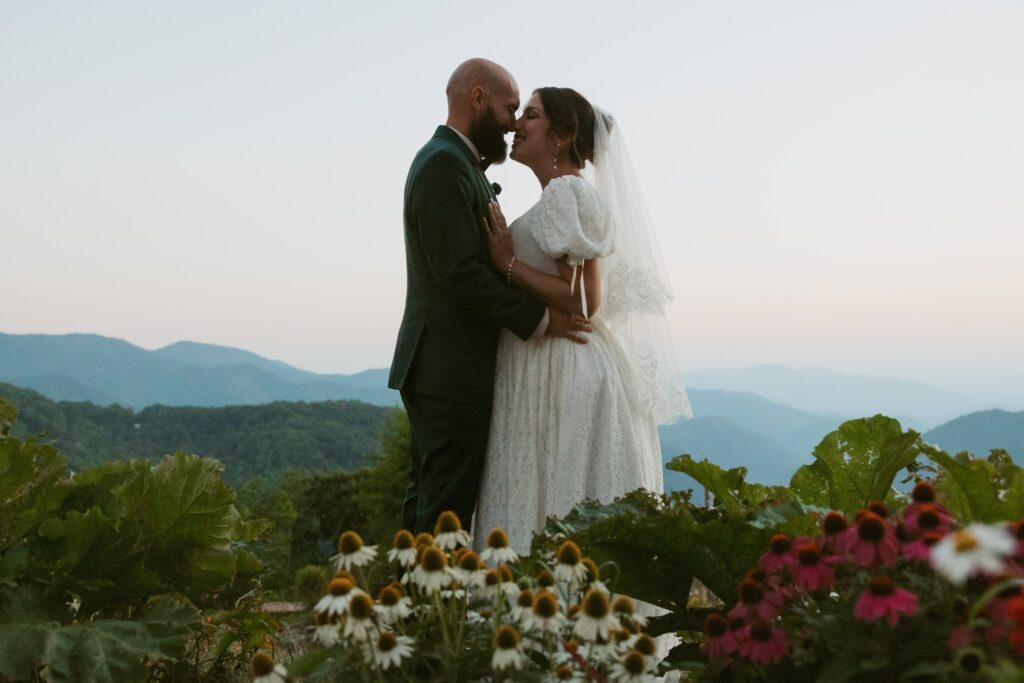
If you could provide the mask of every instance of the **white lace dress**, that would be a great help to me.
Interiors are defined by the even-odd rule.
[[[662,463],[655,417],[639,392],[634,365],[602,319],[601,308],[590,317],[594,329],[584,346],[565,339],[545,337],[524,342],[504,329],[499,343],[490,434],[474,528],[475,544],[479,550],[492,527],[507,529],[514,550],[527,553],[534,533],[542,529],[548,515],[563,516],[585,498],[604,502],[641,487],[660,493],[663,489]],[[556,259],[566,254],[589,259],[611,252],[612,231],[604,207],[593,186],[577,176],[564,176],[551,180],[538,203],[510,225],[516,259],[542,272],[558,275]]]

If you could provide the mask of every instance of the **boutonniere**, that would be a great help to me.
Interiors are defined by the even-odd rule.
[[[501,195],[502,189],[500,184],[495,182],[490,185],[495,196]]]

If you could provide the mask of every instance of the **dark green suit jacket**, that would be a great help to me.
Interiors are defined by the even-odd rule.
[[[496,353],[500,327],[505,327],[524,340],[529,338],[543,317],[545,305],[517,288],[504,283],[504,273],[496,272],[489,258],[486,235],[480,221],[492,196],[490,187],[475,158],[456,132],[441,125],[427,144],[417,154],[409,170],[404,194],[404,220],[407,275],[406,305],[391,368],[389,387],[466,403],[490,405],[492,398]]]

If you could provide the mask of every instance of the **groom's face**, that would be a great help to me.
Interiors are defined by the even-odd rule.
[[[507,144],[504,137],[513,129],[519,104],[519,97],[515,87],[510,84],[491,94],[479,116],[470,125],[469,137],[482,155],[484,166],[503,162],[507,156]]]

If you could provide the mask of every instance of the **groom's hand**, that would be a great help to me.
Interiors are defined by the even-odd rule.
[[[587,344],[584,334],[592,332],[593,328],[587,319],[577,314],[571,314],[554,307],[548,306],[549,320],[548,327],[543,336],[567,338],[579,344]]]

